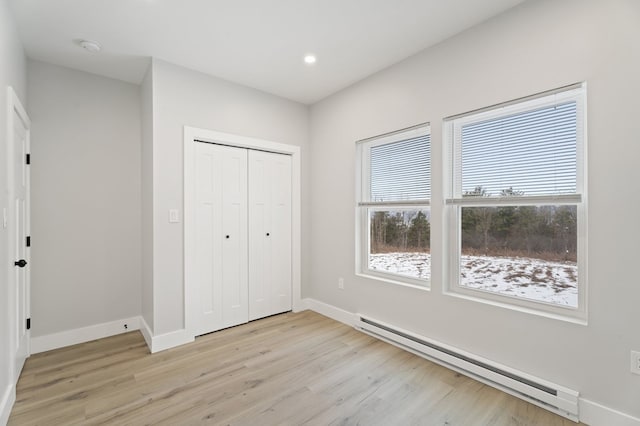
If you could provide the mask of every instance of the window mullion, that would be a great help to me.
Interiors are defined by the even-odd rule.
[[[420,200],[407,200],[397,201],[375,202],[374,201],[368,202],[359,202],[358,205],[360,207],[378,207],[382,208],[389,207],[395,207],[399,208],[406,207],[408,208],[413,207],[426,207],[430,206],[430,200],[426,199],[422,199]]]
[[[445,200],[445,204],[449,205],[470,206],[507,206],[530,205],[544,205],[567,204],[580,204],[582,201],[582,194],[570,194],[572,195],[554,196],[538,196],[506,197],[491,197],[471,196],[459,198],[451,198]]]

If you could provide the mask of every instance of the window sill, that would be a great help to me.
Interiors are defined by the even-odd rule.
[[[361,272],[357,272],[356,276],[363,278],[371,279],[391,284],[396,285],[412,288],[424,291],[431,291],[429,280],[423,285],[415,284],[392,278],[375,274]]]
[[[539,309],[535,307],[528,306],[497,300],[500,296],[493,296],[496,298],[483,297],[479,295],[465,293],[449,289],[444,289],[443,295],[481,303],[488,305],[507,309],[550,319],[562,321],[579,325],[587,326],[588,324],[586,312],[578,310],[570,310],[575,313],[571,315]]]

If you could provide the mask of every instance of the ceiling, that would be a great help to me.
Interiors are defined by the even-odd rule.
[[[9,0],[27,55],[31,58],[139,84],[149,64],[149,56],[306,104],[311,104],[349,85],[504,11],[525,0],[199,0]],[[103,46],[101,53],[91,53],[79,47],[79,39],[95,40]],[[302,57],[307,53],[314,53],[318,59],[314,66],[305,65]]]

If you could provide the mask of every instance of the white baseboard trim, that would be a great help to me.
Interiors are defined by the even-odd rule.
[[[611,425],[622,426],[640,426],[640,419],[586,399],[579,398],[579,420],[584,423],[591,426],[607,426]],[[356,326],[358,319],[357,314],[349,312],[309,297],[302,300],[300,311],[308,309],[350,326]]]
[[[15,385],[11,383],[5,388],[5,390],[0,401],[0,425],[7,425],[9,417],[16,398]]]
[[[31,338],[31,354],[34,354],[103,338],[135,330],[140,330],[151,353],[157,352],[168,349],[188,343],[192,342],[196,339],[187,333],[184,329],[160,335],[154,335],[150,328],[142,316],[139,316],[95,325]],[[127,326],[126,330],[124,327],[125,323]]]
[[[312,299],[304,298],[306,299],[301,299],[298,303],[293,306],[292,312],[296,313],[301,312],[306,310],[310,310],[309,304],[309,300],[311,300]]]
[[[140,331],[150,351],[151,353],[152,351],[153,337],[153,333],[151,329],[146,321],[142,315],[140,318]]]
[[[310,298],[305,298],[302,302],[304,306],[308,309],[350,326],[355,326],[358,320],[358,316],[355,314],[317,300]]]
[[[184,329],[150,337],[151,341],[150,349],[151,353],[155,353],[195,341],[195,337],[189,333]]]
[[[309,309],[306,302],[309,299],[299,299],[294,301],[292,305],[292,312],[296,313],[304,311]]]
[[[34,354],[60,348],[90,341],[140,329],[140,316],[127,318],[80,328],[70,330],[31,338],[31,354]]]
[[[140,330],[151,353],[155,353],[188,343],[194,342],[195,337],[187,333],[185,329],[180,330],[155,336],[153,332],[142,315],[140,318]]]
[[[640,426],[640,419],[602,405],[586,399],[580,398],[579,403],[580,421],[591,426],[606,426],[610,425],[623,426]]]

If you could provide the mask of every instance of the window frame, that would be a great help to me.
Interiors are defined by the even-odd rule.
[[[430,289],[431,279],[422,279],[409,277],[405,275],[369,269],[370,235],[370,224],[371,211],[400,210],[416,210],[421,209],[428,210],[431,224],[431,198],[425,199],[397,201],[377,201],[371,200],[371,167],[370,152],[372,147],[393,143],[426,135],[430,137],[429,145],[430,157],[432,154],[431,143],[431,127],[429,123],[422,123],[414,126],[389,133],[360,140],[356,142],[356,260],[356,275],[381,281],[426,290]],[[430,160],[428,166],[429,174],[431,180],[432,160]]]
[[[445,227],[445,276],[443,292],[448,295],[574,322],[587,323],[587,191],[586,168],[587,164],[586,85],[584,82],[447,118],[443,122],[443,139],[448,147],[445,176]],[[461,286],[461,212],[463,207],[499,207],[524,205],[534,206],[551,205],[575,205],[577,225],[577,259],[578,279],[577,286],[578,294],[577,307],[566,306],[488,291]],[[488,197],[463,197],[461,167],[462,161],[460,129],[465,125],[529,111],[547,106],[556,105],[568,101],[576,101],[576,192],[571,194],[543,196],[538,195],[511,197],[492,196]]]

